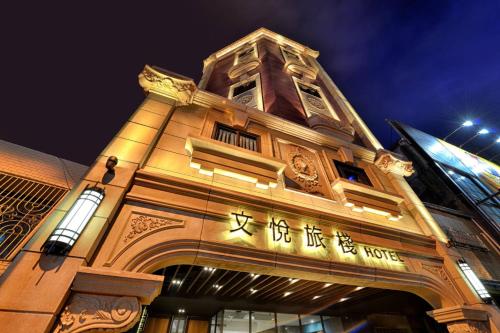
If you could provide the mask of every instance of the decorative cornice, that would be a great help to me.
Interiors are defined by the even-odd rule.
[[[407,177],[412,175],[414,171],[411,161],[403,161],[402,159],[395,157],[395,153],[382,149],[377,151],[376,159],[374,164],[381,170],[385,173],[393,172],[392,173]]]
[[[76,293],[95,294],[102,294],[120,296],[130,296],[138,298],[142,304],[150,304],[160,293],[164,277],[159,275],[113,270],[104,268],[80,267],[75,277],[71,290]]]
[[[178,101],[180,105],[186,105],[192,102],[194,93],[197,88],[193,80],[188,80],[161,72],[150,66],[146,65],[138,77],[139,83],[146,93],[152,91]]]
[[[229,78],[233,80],[241,76],[242,75],[251,71],[258,67],[261,63],[260,59],[256,58],[253,58],[243,63],[239,63],[235,65],[229,69],[228,74]]]
[[[298,61],[290,60],[285,63],[284,68],[287,71],[301,75],[303,75],[308,78],[312,80],[315,80],[318,72],[317,68],[312,67],[305,65]]]
[[[140,305],[137,297],[122,297],[86,294],[80,294],[76,293],[73,297],[60,316],[58,324],[54,332],[57,333],[69,333],[101,331],[114,332],[120,332],[125,331],[134,325],[139,316],[140,310]]]
[[[430,311],[426,313],[433,318],[439,323],[448,323],[467,320],[480,321],[488,321],[488,312],[474,308],[470,306],[454,306],[452,307],[443,308]]]
[[[255,31],[232,43],[220,50],[209,56],[206,63],[210,62],[209,59],[214,57],[214,55],[217,60],[232,52],[238,49],[246,44],[252,43],[260,39],[265,38],[269,39],[281,45],[285,45],[297,50],[300,54],[304,53],[314,58],[318,57],[319,52],[311,49],[310,48],[299,43],[274,32],[262,27]]]
[[[305,140],[319,145],[337,149],[343,145],[351,149],[356,157],[366,161],[372,163],[375,158],[376,153],[372,150],[344,140],[340,138],[324,134],[307,127],[300,125],[268,113],[237,103],[218,95],[202,90],[197,90],[193,99],[193,103],[201,106],[213,108],[225,112],[233,112],[236,110],[247,113],[250,119],[248,120],[262,125],[270,129],[278,131],[282,133],[303,138]]]

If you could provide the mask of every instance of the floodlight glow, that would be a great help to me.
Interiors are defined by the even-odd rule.
[[[462,126],[467,127],[473,126],[474,125],[472,121],[468,120],[466,121],[462,124]]]
[[[44,248],[47,253],[60,254],[66,254],[71,248],[77,240],[85,227],[92,217],[104,197],[104,190],[97,187],[90,188],[87,188],[83,191],[52,233],[44,245]]]
[[[498,137],[496,141],[498,143],[500,143],[500,137]]]
[[[460,268],[474,289],[478,294],[482,300],[487,301],[491,300],[491,297],[482,283],[474,272],[470,267],[465,260],[461,259],[457,261],[457,262]]]
[[[477,134],[488,134],[489,132],[489,130],[485,128],[484,128],[480,130],[479,130]]]

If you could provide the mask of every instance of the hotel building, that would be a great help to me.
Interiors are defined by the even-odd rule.
[[[383,148],[316,59],[320,53],[266,29],[260,29],[210,55],[204,62],[203,76],[197,85],[189,78],[149,65],[139,75],[139,83],[147,96],[77,184],[45,218],[22,246],[0,278],[0,325],[5,332],[62,332],[238,333],[431,332],[498,332],[500,317],[497,308],[472,270],[460,265],[461,253],[448,245],[448,237],[404,179],[413,172],[411,163]]]

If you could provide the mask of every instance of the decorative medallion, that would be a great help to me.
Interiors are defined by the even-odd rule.
[[[130,220],[129,231],[125,236],[123,240],[125,242],[132,240],[138,236],[139,236],[158,230],[176,227],[184,227],[184,221],[180,220],[144,215],[133,214]]]
[[[311,96],[306,96],[306,101],[314,107],[318,109],[322,110],[326,109],[326,107],[324,103],[319,99],[315,97]]]
[[[253,99],[254,98],[253,95],[244,95],[235,99],[236,102],[246,105],[250,103]]]
[[[288,164],[292,171],[295,177],[294,178],[302,184],[307,191],[311,191],[315,187],[321,186],[319,182],[319,175],[313,161],[307,156],[303,153],[299,147],[297,147],[292,151],[288,155]]]
[[[99,295],[83,294],[75,294],[60,316],[58,324],[54,332],[59,333],[74,333],[88,331],[102,331],[117,332],[126,330],[132,327],[138,317],[140,309],[140,305],[136,297],[120,297]]]

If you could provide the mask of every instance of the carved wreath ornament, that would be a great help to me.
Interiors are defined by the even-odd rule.
[[[64,310],[60,316],[59,323],[54,332],[57,333],[74,333],[88,331],[94,329],[100,331],[111,331],[130,328],[134,323],[139,313],[140,306],[136,297],[121,297],[98,295],[77,294],[72,297],[70,304]]]
[[[314,187],[319,186],[319,175],[317,170],[312,160],[301,152],[298,146],[296,149],[288,154],[288,164],[294,174],[294,178],[304,185],[304,187],[308,190]]]
[[[306,99],[306,101],[314,107],[321,110],[325,109],[325,104],[320,100],[316,98],[311,96],[307,96]]]
[[[236,101],[242,104],[246,105],[252,101],[253,100],[253,96],[251,95],[244,95],[236,99]]]

